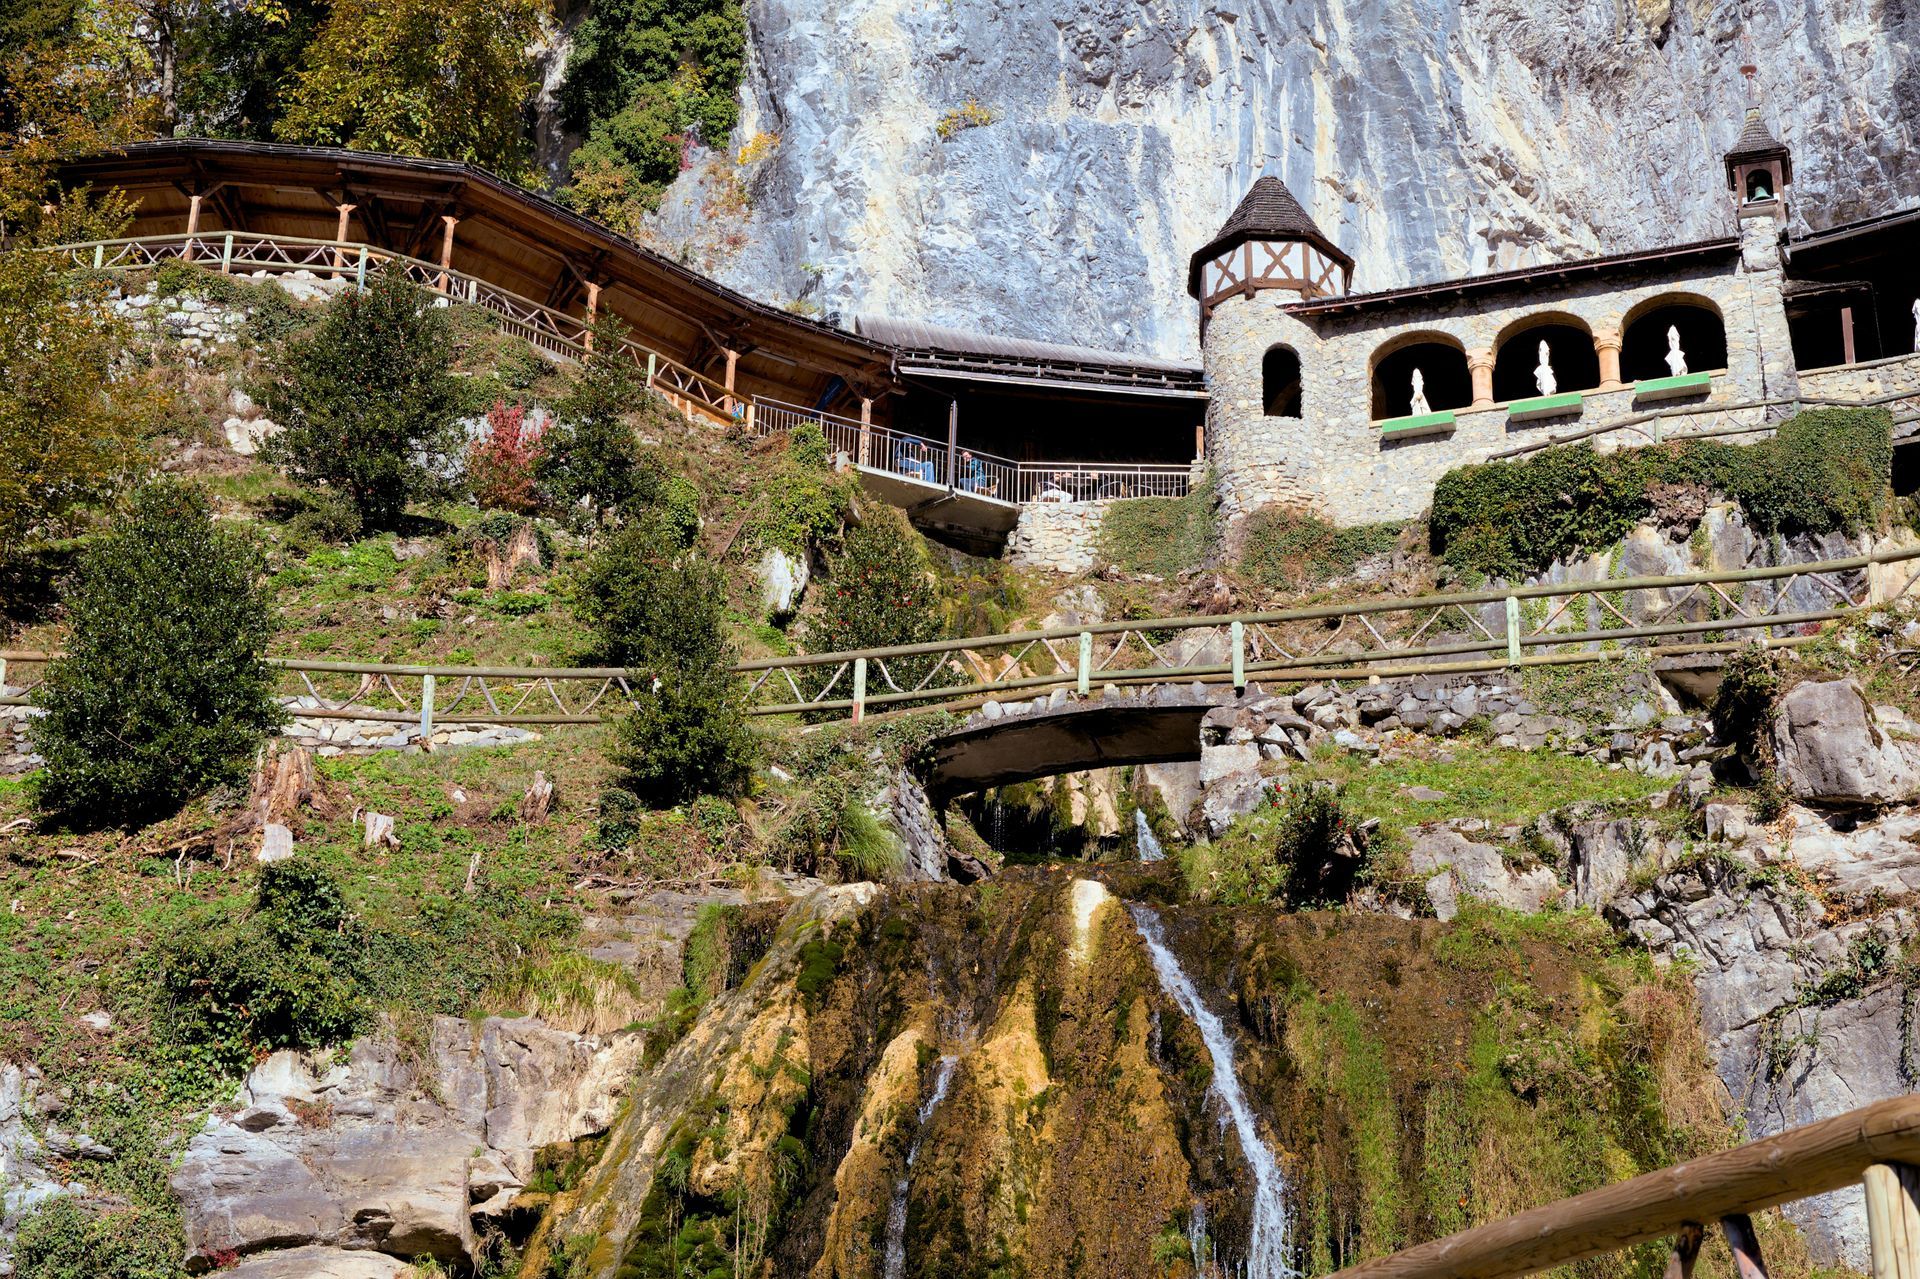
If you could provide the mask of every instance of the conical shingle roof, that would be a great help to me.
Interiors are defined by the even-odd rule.
[[[1198,297],[1201,267],[1209,261],[1246,240],[1306,240],[1351,269],[1353,260],[1324,235],[1281,180],[1267,174],[1256,181],[1213,239],[1194,253],[1190,261],[1189,292]]]
[[[1742,133],[1725,158],[1731,164],[1774,157],[1786,153],[1787,148],[1775,138],[1765,124],[1758,105],[1748,109]]]

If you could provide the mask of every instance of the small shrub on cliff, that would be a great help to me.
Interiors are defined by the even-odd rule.
[[[409,501],[438,492],[451,468],[460,389],[452,376],[453,342],[447,314],[397,273],[380,272],[365,292],[348,291],[329,303],[317,328],[288,342],[275,360],[275,379],[265,396],[269,412],[287,428],[268,445],[269,456],[285,465],[294,478],[341,492],[352,502],[369,528],[393,528]]]
[[[1351,570],[1362,558],[1393,551],[1403,526],[1386,522],[1341,529],[1310,512],[1274,506],[1256,511],[1244,521],[1237,535],[1239,571],[1256,584],[1269,590],[1311,588]]]
[[[202,1048],[222,1067],[240,1070],[261,1053],[342,1041],[361,1029],[370,1009],[362,993],[367,979],[367,937],[348,905],[339,881],[319,866],[298,858],[262,868],[250,910],[235,916],[200,921],[179,931],[160,951],[161,980],[171,1009],[166,1030],[175,1043]]]
[[[1588,442],[1544,450],[1520,461],[1489,463],[1450,470],[1436,485],[1430,529],[1435,550],[1453,565],[1493,577],[1517,579],[1559,560],[1612,545],[1651,513],[1654,487],[1716,491],[1738,504],[1754,528],[1763,533],[1855,531],[1878,520],[1886,502],[1891,466],[1891,415],[1882,409],[1827,409],[1803,413],[1780,425],[1775,437],[1754,445],[1730,445],[1705,439],[1598,454]]]
[[[538,423],[528,423],[525,406],[497,401],[487,414],[487,434],[470,442],[467,449],[467,476],[476,502],[480,507],[526,514],[539,509],[540,501],[535,482],[536,469],[545,447]]]
[[[812,548],[830,540],[839,530],[855,490],[850,477],[835,476],[829,465],[829,448],[823,432],[816,424],[803,423],[792,430],[786,441],[787,455],[760,495],[761,505],[754,527],[756,540],[797,558],[807,556]]]
[[[1763,820],[1772,820],[1784,807],[1785,800],[1779,785],[1772,733],[1774,712],[1784,689],[1779,655],[1753,644],[1728,656],[1711,711],[1718,739],[1733,745],[1757,778],[1756,814]]]
[[[819,612],[810,620],[806,635],[808,650],[818,653],[917,644],[945,637],[943,620],[924,543],[898,510],[872,503],[861,508],[861,523],[849,528],[829,556],[827,578],[818,590]],[[937,656],[886,659],[886,674],[902,690],[918,686],[941,661]],[[869,671],[869,692],[887,692],[881,672],[874,666]],[[816,688],[834,675],[831,668],[816,668]],[[851,694],[845,675],[834,692],[840,698]]]
[[[132,821],[167,811],[206,787],[241,774],[262,736],[284,718],[272,695],[272,676],[261,660],[273,624],[260,551],[244,533],[215,525],[205,496],[190,488],[161,483],[139,491],[111,533],[87,551],[66,603],[72,632],[65,657],[51,665],[40,701],[47,713],[33,724],[34,741],[47,762],[40,784],[40,801],[76,820]]]
[[[17,1274],[35,1279],[176,1279],[183,1244],[176,1221],[153,1209],[138,1207],[102,1208],[68,1196],[52,1200],[21,1221],[12,1258]]]
[[[1101,564],[1130,572],[1172,577],[1185,570],[1199,567],[1211,552],[1218,538],[1216,491],[1210,481],[1181,498],[1139,498],[1110,502],[1097,539],[1096,556]]]
[[[593,355],[574,374],[556,408],[535,473],[558,503],[583,506],[600,522],[617,513],[631,513],[655,498],[660,479],[644,455],[628,416],[650,400],[643,376],[622,348],[626,329],[611,315],[600,320],[593,330]]]
[[[613,761],[619,771],[613,785],[655,805],[680,804],[707,794],[732,795],[745,787],[757,752],[756,739],[744,720],[742,690],[727,668],[734,656],[726,638],[723,585],[717,570],[694,554],[680,550],[656,515],[618,532],[590,563],[582,581],[583,608],[600,635],[601,660],[643,672],[635,709],[621,724]]]
[[[1237,825],[1216,844],[1195,846],[1181,855],[1190,890],[1200,899],[1232,904],[1249,904],[1277,900],[1294,909],[1337,904],[1345,899],[1366,866],[1367,842],[1364,831],[1345,809],[1345,789],[1299,780],[1275,795],[1267,808]]]

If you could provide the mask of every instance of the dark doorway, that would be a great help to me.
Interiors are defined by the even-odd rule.
[[[1297,418],[1302,416],[1302,399],[1300,362],[1296,352],[1284,346],[1274,346],[1264,354],[1262,366],[1264,412],[1266,416],[1289,417]]]
[[[1448,343],[1429,341],[1404,346],[1380,358],[1374,369],[1371,399],[1373,420],[1385,420],[1409,415],[1412,411],[1411,402],[1413,373],[1417,368],[1423,376],[1424,390],[1430,411],[1466,408],[1472,402],[1472,378],[1464,351]]]
[[[1598,358],[1590,334],[1583,329],[1567,324],[1549,322],[1532,326],[1510,336],[1501,346],[1496,356],[1493,374],[1493,394],[1496,401],[1505,402],[1533,398],[1540,394],[1536,384],[1535,369],[1538,363],[1538,344],[1544,340],[1548,345],[1556,381],[1556,394],[1592,389],[1599,384]]]

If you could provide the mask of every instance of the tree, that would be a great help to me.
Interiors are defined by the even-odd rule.
[[[537,420],[529,424],[525,406],[497,401],[487,414],[487,434],[469,442],[467,450],[467,475],[476,503],[482,507],[528,514],[538,510],[540,503],[535,484],[536,467],[544,451],[544,435]]]
[[[719,571],[693,553],[679,550],[659,518],[651,514],[614,534],[590,564],[581,584],[585,610],[601,638],[600,660],[640,671],[635,710],[621,723],[612,760],[619,772],[614,784],[655,805],[679,804],[706,794],[734,795],[745,787],[757,752],[755,737],[745,721],[742,689],[728,668],[734,656],[725,631],[725,597]]]
[[[511,177],[528,176],[528,149],[523,117],[538,82],[530,50],[540,33],[546,6],[537,0],[336,0],[294,79],[276,134],[282,141],[331,145],[474,162]]]
[[[0,254],[0,561],[5,561],[33,537],[53,530],[77,510],[108,497],[139,460],[153,406],[150,398],[116,376],[116,362],[130,336],[126,323],[110,309],[103,282],[72,271],[71,264],[51,254],[18,251]],[[44,218],[35,239],[45,243],[117,232],[125,204],[113,200],[98,206],[70,200]]]
[[[811,652],[832,652],[922,643],[946,637],[934,590],[924,543],[898,510],[868,503],[860,510],[860,523],[848,529],[828,561],[828,571],[820,593],[820,610],[807,627],[807,643]],[[918,684],[941,659],[937,657],[888,659],[887,668],[895,683],[905,688]],[[831,678],[832,671],[823,669],[820,679]]]
[[[240,777],[264,734],[283,720],[262,655],[272,631],[272,611],[262,577],[265,559],[246,533],[216,525],[205,494],[170,482],[138,489],[112,531],[86,550],[66,604],[71,633],[65,656],[50,665],[40,700],[46,712],[32,727],[34,742],[47,763],[38,788],[43,806],[89,822],[132,822],[169,811],[210,785]]]
[[[626,330],[615,317],[602,318],[593,330],[593,354],[577,371],[556,407],[536,472],[556,501],[571,505],[584,502],[601,521],[613,512],[632,512],[657,498],[661,482],[645,458],[628,416],[649,398],[644,381],[623,346]]]
[[[335,489],[350,501],[370,528],[392,528],[410,500],[440,491],[453,468],[459,388],[451,372],[453,345],[447,314],[396,273],[381,272],[365,293],[346,292],[330,303],[319,326],[281,351],[266,398],[270,413],[287,428],[271,442],[269,454],[299,480]]]

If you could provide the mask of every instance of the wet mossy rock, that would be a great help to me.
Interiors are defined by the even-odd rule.
[[[1165,869],[1102,867],[1079,879],[1044,868],[1013,868],[988,885],[830,888],[796,906],[746,979],[713,999],[682,1040],[636,1082],[597,1167],[558,1201],[522,1273],[603,1279],[721,1272],[846,1279],[884,1274],[889,1237],[904,1239],[907,1276],[1192,1275],[1191,1235],[1230,1260],[1249,1238],[1250,1177],[1234,1126],[1221,1124],[1208,1044],[1158,978],[1128,904],[1150,904],[1191,983],[1234,1039],[1237,1079],[1286,1179],[1296,1261],[1315,1274],[1682,1159],[1727,1140],[1717,1108],[1699,1103],[1707,1075],[1685,983],[1625,954],[1595,920],[1468,910],[1453,922],[1183,905],[1177,878]],[[1629,1252],[1583,1264],[1582,1275],[1627,1275],[1653,1258]],[[928,1108],[945,1056],[954,1057],[939,1105]],[[891,1213],[914,1150],[900,1217]]]

